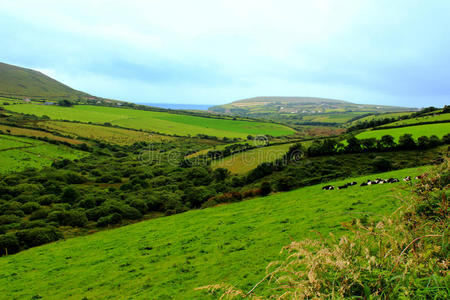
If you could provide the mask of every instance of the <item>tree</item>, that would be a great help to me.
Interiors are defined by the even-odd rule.
[[[394,138],[390,135],[385,135],[381,137],[380,143],[382,148],[386,149],[390,149],[394,148],[396,144],[395,143]]]
[[[376,142],[377,142],[376,138],[369,138],[367,139],[363,139],[361,142],[362,145],[364,150],[369,151],[374,150],[376,147]]]
[[[399,137],[399,147],[406,150],[413,149],[416,147],[416,144],[413,138],[412,139],[412,134],[405,134]]]
[[[62,99],[64,100],[59,100],[58,103],[59,106],[68,107],[74,106],[72,105],[74,104],[70,101],[66,99]]]
[[[269,182],[265,181],[261,183],[260,192],[261,190],[261,196],[265,196],[271,193],[272,189],[271,184]]]
[[[422,136],[418,138],[418,147],[422,149],[425,149],[429,147],[429,138],[426,136]]]
[[[346,151],[353,153],[360,152],[361,150],[361,142],[355,137],[353,136],[347,139],[347,145],[345,148]]]
[[[231,173],[228,169],[222,168],[218,168],[214,170],[212,176],[213,174],[213,178],[217,181],[223,181],[227,178],[228,178]]]
[[[64,202],[69,203],[73,203],[80,197],[80,193],[75,189],[72,187],[68,187],[64,189],[62,194],[61,197],[63,201]]]
[[[287,177],[283,177],[277,181],[277,189],[280,191],[288,191],[294,188],[295,186],[295,179],[291,176],[285,176]]]

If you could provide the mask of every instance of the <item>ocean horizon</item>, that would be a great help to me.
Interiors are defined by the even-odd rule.
[[[169,109],[173,109],[180,110],[178,109],[185,110],[208,110],[211,105],[199,104],[193,104],[173,103],[135,103],[137,104],[162,108]]]

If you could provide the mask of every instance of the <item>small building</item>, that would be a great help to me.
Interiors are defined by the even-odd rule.
[[[28,98],[24,98],[23,101],[28,103],[32,101]]]

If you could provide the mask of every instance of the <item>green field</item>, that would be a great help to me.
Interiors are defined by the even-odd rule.
[[[294,143],[290,143],[288,144],[284,144],[265,147],[258,148],[243,152],[232,155],[219,160],[212,161],[211,165],[213,169],[220,168],[225,168],[236,174],[244,174],[254,169],[260,164],[264,162],[271,162],[277,159],[282,157],[289,149]],[[303,145],[307,147],[308,142],[304,142]]]
[[[243,121],[239,120],[206,118],[193,116],[160,112],[135,110],[118,108],[84,105],[76,106],[69,108],[57,106],[29,105],[14,105],[8,106],[8,110],[21,113],[32,114],[40,116],[46,115],[55,120],[65,120],[86,122],[103,123],[108,122],[112,124],[128,128],[146,130],[168,134],[189,135],[205,134],[220,137],[229,137],[246,138],[248,134],[253,135],[266,134],[276,136],[293,134],[294,130],[285,126],[271,123]]]
[[[442,114],[432,115],[432,114],[421,117],[414,118],[410,119],[402,120],[384,125],[383,125],[379,127],[393,126],[397,126],[415,124],[425,122],[433,122],[450,121],[450,113],[444,113],[446,114]]]
[[[303,116],[302,121],[314,122],[329,123],[344,123],[351,119],[355,117],[367,113],[362,111],[363,112],[350,112],[334,113],[330,113],[313,115]]]
[[[435,135],[440,138],[444,135],[450,133],[450,123],[440,123],[436,124],[431,124],[405,127],[388,129],[364,131],[356,136],[359,139],[371,138],[375,138],[379,139],[385,135],[392,135],[397,141],[400,136],[404,134],[412,134],[415,139],[421,136],[428,136]]]
[[[388,118],[396,118],[402,116],[409,115],[412,113],[410,112],[394,112],[396,113],[377,114],[371,115],[354,121],[350,123],[347,124],[350,125],[354,125],[359,122],[363,122],[367,121],[383,119]]]
[[[396,197],[402,191],[399,187],[408,185],[402,182],[395,185],[386,184],[367,187],[356,186],[345,190],[322,191],[320,186],[310,186],[293,191],[217,207],[193,211],[143,222],[116,229],[36,247],[11,256],[0,257],[0,294],[5,299],[84,299],[110,299],[119,297],[125,299],[202,299],[213,298],[200,291],[194,291],[196,287],[214,283],[227,282],[248,290],[264,276],[267,263],[279,258],[280,248],[294,240],[316,237],[318,232],[325,235],[330,232],[343,234],[342,222],[365,216],[376,218],[393,211],[399,203]],[[415,168],[368,176],[331,183],[336,185],[353,180],[360,182],[369,178],[414,176],[423,172],[424,168]],[[268,287],[264,284],[259,289]]]
[[[29,168],[41,168],[45,166],[50,166],[54,160],[65,158],[73,160],[87,155],[87,153],[64,146],[60,145],[55,145],[31,139],[19,137],[14,137],[6,135],[0,135],[0,158],[1,162],[0,167],[0,173],[6,173],[14,171],[20,171]]]
[[[165,136],[138,131],[118,128],[87,124],[55,121],[46,121],[44,122],[39,122],[37,125],[42,128],[53,131],[56,131],[62,134],[98,140],[119,145],[130,145],[134,143],[143,141],[148,142],[157,142],[173,140],[173,137]]]
[[[43,138],[45,137],[50,139],[55,140],[66,142],[72,144],[78,144],[87,143],[84,141],[58,136],[48,132],[37,130],[12,126],[4,125],[0,124],[0,128],[3,132],[7,132],[8,130],[11,135],[18,135],[32,137],[39,137]]]

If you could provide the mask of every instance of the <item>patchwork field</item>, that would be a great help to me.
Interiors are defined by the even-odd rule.
[[[148,142],[157,142],[173,140],[173,137],[165,136],[138,131],[118,128],[87,124],[55,121],[48,121],[44,122],[38,122],[39,127],[53,131],[56,131],[63,134],[98,140],[120,145],[130,145],[134,143],[143,141]]]
[[[41,168],[45,166],[50,166],[54,160],[66,158],[69,159],[78,159],[88,154],[65,146],[59,145],[55,145],[31,139],[19,137],[14,137],[6,135],[0,135],[0,158],[1,162],[0,167],[0,173],[4,173],[23,170],[27,168]]]
[[[410,119],[402,120],[392,123],[387,124],[379,127],[394,126],[408,125],[415,124],[425,122],[435,122],[450,121],[450,113],[444,113],[446,114],[442,114],[432,115],[432,114],[421,117]]]
[[[367,116],[363,118],[357,120],[347,124],[350,125],[354,125],[359,122],[363,122],[367,121],[383,119],[388,118],[396,118],[402,116],[409,115],[412,113],[410,112],[394,112],[396,113],[379,114]]]
[[[32,114],[40,116],[46,115],[55,120],[66,120],[86,122],[103,123],[108,122],[112,124],[128,128],[146,130],[168,134],[187,135],[194,136],[198,134],[203,134],[221,137],[229,137],[246,138],[249,134],[253,135],[266,134],[276,136],[293,134],[295,131],[288,127],[277,124],[261,122],[255,122],[236,120],[207,118],[185,115],[161,112],[145,111],[117,108],[85,105],[76,106],[68,108],[57,106],[29,105],[12,105],[7,108],[9,110],[20,113]]]
[[[391,135],[395,138],[396,142],[400,136],[404,134],[412,134],[415,139],[421,136],[428,136],[435,135],[441,138],[446,134],[450,133],[450,123],[439,123],[437,124],[431,124],[405,127],[388,129],[364,131],[356,136],[359,139],[371,138],[375,138],[379,139],[385,135]]]
[[[79,144],[86,143],[86,141],[82,141],[80,140],[62,137],[53,134],[48,132],[37,130],[30,129],[26,128],[22,128],[0,124],[0,129],[4,132],[8,132],[8,130],[11,135],[19,135],[31,137],[40,137],[44,138],[45,137],[54,140],[66,142],[72,144]]]
[[[302,119],[302,121],[314,122],[329,123],[344,123],[355,117],[367,113],[365,112],[345,112],[341,113],[333,113],[321,114],[305,116]]]
[[[271,261],[279,259],[280,248],[292,241],[307,238],[319,238],[318,233],[325,236],[330,232],[339,235],[345,233],[341,223],[357,218],[377,219],[393,211],[399,203],[397,196],[408,191],[409,184],[401,183],[364,187],[355,186],[345,190],[321,191],[321,185],[302,188],[294,191],[275,194],[270,196],[202,210],[196,210],[168,217],[151,220],[87,236],[61,241],[24,251],[12,256],[0,257],[0,295],[6,299],[108,299],[119,297],[126,299],[166,299],[173,298],[196,299],[215,299],[194,288],[209,284],[227,282],[247,290],[264,277],[266,265]],[[413,176],[421,174],[425,168],[414,168],[330,183],[336,185],[351,181],[363,182],[368,179]],[[268,291],[268,285],[264,283],[258,287],[258,291]]]

